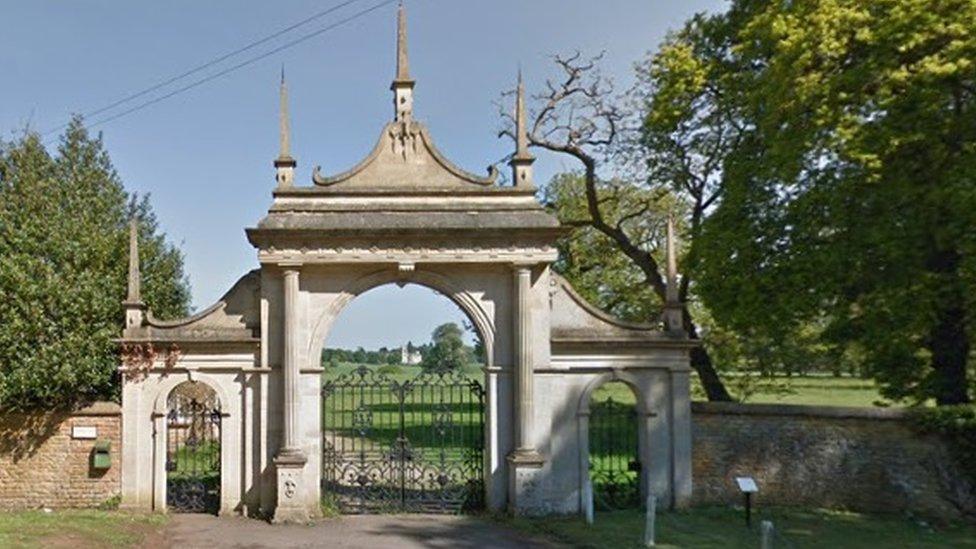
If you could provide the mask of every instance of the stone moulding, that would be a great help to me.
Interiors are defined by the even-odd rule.
[[[553,318],[551,326],[551,342],[561,350],[586,349],[591,350],[649,346],[659,348],[665,347],[686,349],[697,346],[700,342],[688,338],[680,334],[671,334],[662,330],[661,325],[626,322],[613,317],[588,302],[573,289],[569,282],[554,272],[550,278],[550,301],[553,312]]]
[[[116,341],[123,345],[154,343],[176,343],[182,345],[211,344],[225,344],[253,346],[260,343],[260,339],[257,335],[259,328],[258,293],[260,289],[260,270],[252,270],[239,279],[216,303],[191,316],[172,320],[161,320],[154,317],[151,311],[147,311],[142,325],[126,329],[122,337]]]
[[[373,149],[367,157],[349,170],[333,176],[323,176],[319,165],[314,168],[312,178],[314,184],[320,186],[331,186],[346,182],[355,184],[356,178],[365,174],[374,163],[429,165],[428,160],[433,160],[434,164],[444,170],[439,174],[426,174],[393,182],[396,187],[415,187],[433,184],[437,186],[451,186],[451,183],[483,186],[493,185],[497,178],[497,171],[491,168],[487,177],[477,176],[458,167],[445,158],[435,146],[425,126],[418,121],[395,121],[386,125]]]
[[[789,404],[746,404],[731,402],[693,402],[691,406],[692,412],[696,414],[779,416],[819,418],[889,420],[904,420],[909,414],[909,410],[901,408],[879,408],[805,405]]]

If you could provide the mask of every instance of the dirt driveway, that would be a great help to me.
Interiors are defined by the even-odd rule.
[[[212,549],[225,548],[307,548],[320,547],[402,549],[425,548],[459,548],[540,549],[558,547],[542,540],[532,539],[496,523],[471,517],[428,515],[386,515],[348,516],[320,521],[312,525],[271,525],[262,521],[238,517],[216,517],[208,515],[178,515],[174,513],[156,541],[167,547]]]

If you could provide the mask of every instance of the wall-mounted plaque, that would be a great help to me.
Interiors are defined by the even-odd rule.
[[[72,426],[72,439],[93,439],[97,438],[97,428],[94,426]]]

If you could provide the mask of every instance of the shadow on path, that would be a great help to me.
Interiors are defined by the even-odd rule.
[[[272,525],[262,521],[238,517],[216,517],[208,515],[172,515],[163,533],[166,546],[174,548],[306,548],[323,547],[401,549],[426,548],[444,549],[449,548],[548,549],[560,546],[542,540],[531,538],[494,522],[473,517],[433,515],[380,515],[348,516],[320,521],[310,525]]]

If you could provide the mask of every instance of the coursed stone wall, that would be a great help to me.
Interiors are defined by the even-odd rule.
[[[694,500],[698,503],[739,503],[742,497],[735,484],[735,476],[753,476],[759,485],[758,504],[796,505],[878,512],[911,512],[918,515],[947,518],[976,518],[976,489],[962,473],[944,441],[937,436],[921,434],[909,424],[905,410],[885,409],[695,402],[692,406],[693,466]]]
[[[115,403],[97,403],[89,407],[70,414],[49,412],[28,414],[12,413],[0,415],[0,509],[95,507],[120,493],[120,480],[121,410]],[[111,442],[111,466],[106,470],[93,469],[92,454],[97,439]],[[77,435],[86,436],[91,434],[89,428],[94,427],[97,432],[96,439],[74,438],[72,430],[77,427],[84,428]]]

